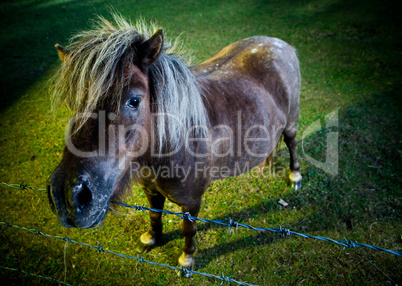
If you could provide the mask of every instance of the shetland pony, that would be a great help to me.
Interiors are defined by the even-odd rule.
[[[180,206],[183,212],[195,216],[199,214],[202,196],[212,180],[240,175],[265,162],[276,146],[282,135],[290,153],[290,179],[296,189],[300,188],[301,178],[296,151],[297,122],[299,115],[299,100],[300,80],[299,65],[294,49],[282,40],[261,36],[248,38],[231,44],[206,61],[196,66],[189,66],[177,40],[172,45],[165,40],[162,30],[139,23],[132,25],[120,16],[114,15],[114,24],[100,17],[94,28],[75,36],[67,48],[56,45],[62,64],[55,77],[54,88],[54,97],[60,101],[66,102],[75,115],[72,119],[62,160],[49,179],[47,186],[50,205],[62,226],[88,228],[98,226],[106,217],[111,201],[120,196],[135,182],[144,190],[151,208],[163,209],[166,198]],[[185,241],[179,263],[184,267],[192,268],[194,264],[196,222],[182,219],[180,229]],[[150,211],[151,227],[140,239],[143,244],[150,246],[158,242],[162,235],[162,214]]]

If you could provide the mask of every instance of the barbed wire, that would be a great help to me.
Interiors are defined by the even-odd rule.
[[[287,235],[294,235],[310,239],[310,238],[326,242],[331,242],[344,247],[344,249],[347,248],[363,247],[392,254],[399,256],[402,256],[402,252],[394,250],[385,249],[380,247],[349,240],[345,237],[343,238],[346,240],[339,241],[329,238],[318,236],[314,236],[306,234],[295,232],[285,228],[282,228],[280,224],[278,228],[272,228],[254,227],[246,224],[242,224],[234,221],[230,218],[227,220],[211,220],[195,217],[188,213],[178,213],[166,210],[155,209],[137,205],[133,206],[126,204],[118,202],[111,202],[119,206],[130,208],[136,211],[143,211],[145,214],[145,210],[172,215],[176,215],[182,219],[186,219],[190,221],[200,221],[206,223],[212,223],[221,225],[228,226],[228,230],[233,227],[237,229],[241,227],[257,231],[265,232],[265,231],[277,233],[281,233],[283,237]],[[23,182],[20,184],[9,184],[2,182],[0,184],[18,189],[26,189],[42,191],[47,191],[44,189],[38,189],[29,187]]]
[[[364,247],[379,251],[383,251],[389,253],[399,256],[402,256],[402,252],[391,250],[385,249],[380,247],[349,240],[345,237],[343,238],[346,240],[339,241],[329,238],[318,236],[314,236],[306,234],[300,233],[295,232],[280,226],[280,224],[278,228],[272,228],[254,227],[246,224],[242,224],[232,220],[230,217],[229,220],[211,220],[200,218],[195,217],[190,215],[190,213],[177,213],[170,211],[150,208],[143,206],[132,206],[127,204],[116,202],[112,203],[125,207],[133,209],[136,211],[141,211],[145,212],[146,210],[161,213],[169,214],[178,216],[182,219],[186,219],[190,221],[199,221],[207,223],[213,223],[225,226],[229,229],[233,227],[237,229],[241,227],[254,230],[263,232],[267,231],[269,232],[280,233],[284,236],[288,235],[294,235],[302,237],[309,239],[310,238],[327,242],[331,242],[344,247],[344,249],[347,248]]]
[[[229,220],[212,220],[195,217],[188,213],[178,213],[166,210],[155,209],[137,205],[133,206],[127,204],[111,201],[115,204],[123,207],[130,208],[136,211],[142,211],[145,213],[146,210],[161,213],[178,216],[182,219],[185,219],[191,221],[199,221],[207,223],[213,223],[225,226],[229,229],[233,227],[237,229],[241,227],[258,231],[267,231],[277,233],[281,233],[284,238],[287,235],[294,235],[306,238],[310,238],[327,242],[331,242],[344,247],[343,249],[347,248],[364,247],[379,251],[383,251],[389,253],[399,256],[402,256],[402,252],[394,250],[389,249],[385,249],[381,247],[350,240],[344,237],[345,240],[334,240],[334,239],[321,236],[317,236],[301,233],[296,232],[286,228],[282,228],[280,224],[278,228],[273,228],[255,227],[250,225],[244,224],[239,223],[229,218]],[[20,185],[16,184],[9,184],[1,182],[0,184],[10,187],[18,189],[25,189],[41,191],[47,191],[44,189],[39,189],[28,187],[23,181]]]
[[[50,282],[55,283],[56,283],[67,286],[71,286],[70,284],[60,281],[54,278],[44,276],[32,273],[19,269],[7,267],[0,265],[0,268],[3,269],[11,271],[13,271],[21,273],[27,276],[30,276],[39,278],[50,281]]]
[[[150,261],[143,258],[138,255],[134,256],[127,255],[103,248],[99,243],[95,246],[90,244],[79,242],[71,239],[67,237],[56,236],[44,233],[36,229],[37,228],[32,229],[20,226],[9,224],[11,223],[0,221],[0,225],[7,227],[26,231],[34,234],[39,235],[46,237],[65,241],[70,243],[79,245],[91,248],[96,250],[100,253],[104,252],[124,258],[131,259],[141,263],[146,263],[152,265],[159,266],[171,269],[179,272],[181,275],[186,276],[189,274],[201,275],[209,278],[213,278],[221,280],[223,284],[223,282],[228,282],[235,283],[239,285],[250,286],[257,286],[254,285],[235,280],[223,274],[220,276],[196,271],[192,270],[182,267],[177,267],[161,263]]]
[[[9,184],[4,182],[0,182],[0,185],[2,185],[13,188],[23,190],[25,189],[37,191],[46,191],[46,189],[39,189],[28,186],[24,181],[19,184]]]

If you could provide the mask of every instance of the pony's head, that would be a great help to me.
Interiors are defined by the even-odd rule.
[[[84,32],[73,38],[70,46],[66,48],[55,45],[63,64],[55,77],[54,88],[54,97],[60,101],[65,101],[74,114],[66,138],[66,145],[61,162],[49,178],[47,187],[51,208],[63,226],[86,228],[99,225],[106,217],[112,197],[122,192],[131,179],[130,166],[133,161],[141,162],[150,158],[152,150],[160,150],[180,145],[184,130],[194,125],[206,125],[204,106],[195,79],[184,63],[177,58],[177,47],[166,43],[161,29],[156,29],[152,32],[144,24],[133,26],[119,16],[115,16],[115,25],[101,18],[94,29]]]

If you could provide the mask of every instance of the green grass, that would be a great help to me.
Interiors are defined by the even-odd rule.
[[[325,116],[338,109],[339,127],[321,130],[304,139],[298,151],[302,164],[303,189],[293,192],[282,176],[288,164],[288,153],[283,147],[278,153],[274,164],[275,174],[269,177],[267,169],[263,176],[242,176],[214,182],[204,196],[200,217],[212,219],[231,219],[254,226],[273,227],[281,225],[294,231],[341,240],[344,236],[351,240],[401,251],[402,238],[401,215],[401,79],[402,33],[396,25],[399,11],[392,1],[224,1],[121,1],[113,1],[113,7],[132,19],[141,16],[147,20],[156,20],[171,36],[180,34],[199,62],[207,58],[229,43],[254,35],[267,35],[281,38],[297,48],[302,74],[301,108],[299,140],[309,125],[319,120],[325,128]],[[3,1],[0,5],[1,66],[0,77],[1,94],[0,137],[0,181],[19,183],[23,181],[34,187],[44,187],[46,180],[60,160],[64,142],[63,135],[68,119],[68,111],[51,112],[49,98],[44,87],[58,61],[53,45],[57,42],[64,44],[71,35],[90,26],[88,21],[96,13],[106,14],[112,2],[98,1],[28,1]],[[366,249],[344,249],[337,245],[295,237],[289,237],[240,229],[230,232],[226,228],[200,223],[197,238],[198,249],[196,270],[218,275],[224,274],[234,279],[258,285],[391,285],[402,281],[401,259],[393,255]],[[65,243],[11,229],[0,230],[0,266],[20,267],[26,271],[56,278],[74,285],[219,285],[220,281],[196,276],[184,281],[171,271],[104,254],[69,243],[64,254]],[[91,230],[65,229],[59,226],[48,205],[46,194],[27,190],[21,191],[0,187],[0,220],[96,245],[97,241],[108,249],[162,263],[177,265],[183,242],[178,230],[179,218],[165,216],[165,239],[163,245],[143,254],[138,237],[149,228],[147,215],[122,209],[115,214],[110,213],[102,226]],[[335,176],[327,174],[309,162],[304,154],[324,162],[327,133],[339,132],[339,173]],[[30,284],[43,285],[45,281],[0,269],[0,279],[12,285]],[[128,203],[147,204],[144,193],[135,189]],[[290,204],[284,209],[276,203],[281,198]],[[168,203],[166,209],[179,211],[178,206]],[[64,255],[67,269],[65,274]]]

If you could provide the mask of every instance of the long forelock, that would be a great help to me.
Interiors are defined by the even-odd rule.
[[[95,23],[94,27],[90,30],[82,32],[72,38],[69,47],[70,53],[53,79],[53,102],[56,103],[65,101],[73,113],[80,113],[89,115],[99,109],[106,103],[112,110],[117,112],[122,96],[128,87],[132,74],[132,64],[135,57],[135,47],[151,37],[157,29],[156,25],[152,23],[148,25],[141,20],[134,24],[127,21],[119,15],[113,14],[114,24],[101,17]],[[192,62],[187,58],[183,47],[176,38],[171,44],[165,38],[163,50],[156,61],[149,68],[149,76],[150,84],[153,88],[152,96],[154,97],[157,115],[157,139],[160,151],[166,146],[175,147],[182,143],[187,131],[193,128],[193,135],[205,135],[205,129],[197,126],[206,126],[208,121],[200,89],[194,76],[186,65]],[[81,128],[86,121],[85,116],[75,128]]]
[[[52,79],[52,97],[54,105],[65,102],[73,113],[90,114],[100,108],[106,103],[112,110],[117,112],[121,98],[128,86],[132,75],[132,65],[135,54],[135,47],[150,37],[152,30],[156,30],[156,26],[152,24],[147,26],[143,21],[139,21],[134,25],[123,19],[120,15],[114,14],[114,24],[101,17],[94,23],[94,27],[90,30],[82,32],[72,38],[68,47],[69,53],[58,71]],[[79,127],[86,123],[83,119]]]

